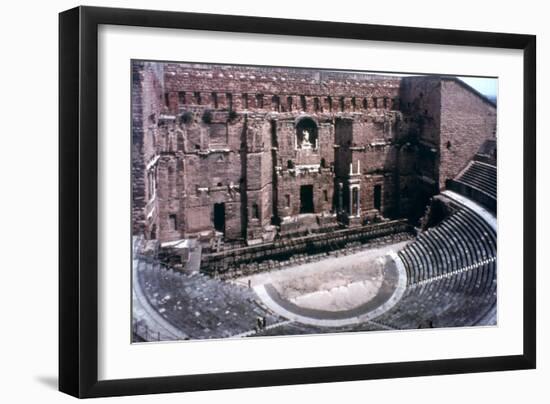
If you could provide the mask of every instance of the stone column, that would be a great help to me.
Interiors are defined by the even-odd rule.
[[[349,190],[350,193],[349,198],[349,215],[352,216],[353,216],[353,187],[350,187]]]
[[[343,185],[340,181],[340,183],[338,183],[338,211],[341,212],[342,212],[343,208]]]
[[[360,200],[360,188],[358,187],[356,187],[357,197],[357,205],[356,216],[359,217],[360,217],[360,212],[361,210],[360,205],[361,207]]]

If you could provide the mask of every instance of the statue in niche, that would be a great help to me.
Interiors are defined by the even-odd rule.
[[[306,148],[308,149],[312,147],[312,145],[309,139],[309,132],[307,129],[303,129],[302,133],[303,137],[301,147],[305,149]]]

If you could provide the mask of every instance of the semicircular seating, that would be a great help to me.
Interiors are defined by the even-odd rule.
[[[145,263],[138,267],[137,275],[141,288],[149,303],[164,319],[174,326],[180,329],[192,339],[222,338],[229,337],[254,330],[258,317],[265,317],[267,325],[282,321],[279,317],[270,313],[260,305],[254,292],[246,287],[218,280],[199,273],[190,274],[178,272],[157,263]]]
[[[144,295],[154,310],[168,322],[184,332],[191,339],[219,338],[243,336],[313,334],[358,331],[372,331],[436,327],[453,327],[496,324],[496,300],[497,276],[496,263],[497,241],[494,225],[490,225],[483,216],[472,209],[456,201],[457,209],[439,224],[419,234],[416,239],[397,253],[407,272],[407,284],[403,296],[391,309],[377,317],[365,322],[339,327],[314,326],[289,321],[271,312],[259,302],[259,298],[252,290],[237,284],[216,279],[200,273],[181,273],[155,263],[140,261],[136,275]],[[268,328],[255,332],[258,318],[265,318]]]
[[[496,166],[489,164],[473,160],[469,164],[465,170],[454,180],[477,189],[488,195],[494,199],[497,197],[497,173]]]
[[[414,242],[408,245],[398,253],[407,271],[407,287],[403,296],[397,305],[374,320],[389,327],[401,329],[424,327],[449,327],[493,324],[495,320],[496,290],[496,231],[479,214],[464,206],[436,226],[420,234]]]

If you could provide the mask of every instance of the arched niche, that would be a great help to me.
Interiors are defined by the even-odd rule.
[[[299,149],[318,149],[319,142],[318,139],[318,127],[316,123],[312,118],[308,117],[304,117],[297,121],[296,126],[296,147]]]

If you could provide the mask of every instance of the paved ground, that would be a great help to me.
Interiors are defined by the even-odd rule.
[[[265,306],[282,317],[303,324],[325,327],[355,327],[367,324],[371,325],[372,320],[389,310],[401,299],[406,288],[406,272],[401,260],[393,250],[385,258],[385,263],[382,273],[382,283],[374,296],[369,300],[350,309],[336,310],[327,303],[318,308],[311,308],[300,306],[282,297],[272,285],[268,283],[254,286],[254,290]],[[379,329],[380,324],[372,323]],[[333,310],[322,309],[328,306]],[[355,303],[362,300],[357,299]],[[348,293],[349,297],[353,293]]]
[[[337,312],[350,310],[365,304],[375,298],[383,284],[386,256],[391,251],[397,251],[404,247],[408,242],[402,242],[377,248],[370,248],[355,254],[337,257],[332,257],[316,262],[304,264],[281,270],[261,273],[237,279],[237,283],[248,284],[249,280],[252,287],[265,285],[273,288],[281,298],[299,307],[306,309]]]

